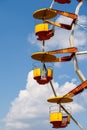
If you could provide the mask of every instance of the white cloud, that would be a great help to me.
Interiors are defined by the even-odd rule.
[[[81,29],[81,32],[78,28],[75,32],[75,41],[74,39],[75,43],[75,46],[80,47],[85,45],[86,43],[87,34],[86,33],[83,29],[83,32]]]
[[[85,99],[83,101],[83,105],[84,103],[87,107],[87,97],[86,99],[87,95],[87,89],[84,89],[86,90],[82,93],[81,98]]]
[[[43,85],[45,86],[39,85],[38,84],[34,79],[33,81],[32,72],[30,72],[28,76],[28,78],[27,85],[25,90],[21,90],[19,93],[18,97],[14,100],[8,114],[6,118],[6,122],[7,126],[11,126],[11,127],[13,126],[17,128],[22,127],[20,128],[24,128],[29,127],[31,120],[35,118],[40,118],[44,117],[48,113],[47,109],[48,107],[46,103],[47,103],[46,101],[48,97],[51,92],[51,88],[50,90],[49,85]],[[23,120],[25,120],[29,123],[25,124],[27,123]]]
[[[74,102],[73,102],[69,104],[69,106],[71,110],[71,114],[76,114],[76,113],[84,111],[85,109],[83,106],[78,103]]]
[[[9,128],[21,129],[25,129],[33,126],[38,120],[43,124],[43,122],[47,122],[47,119],[49,119],[49,107],[50,103],[47,102],[47,100],[49,97],[53,97],[53,94],[51,89],[50,84],[44,85],[40,85],[34,80],[33,79],[33,74],[31,70],[28,75],[26,89],[22,90],[21,89],[17,98],[12,102],[11,107],[5,119],[7,128],[11,129]],[[73,82],[67,82],[63,85],[59,87],[59,85],[58,83],[53,81],[53,84],[56,91],[58,95],[63,95],[70,91],[71,90],[76,86]],[[71,108],[74,113],[77,112],[84,110],[84,109],[81,105],[76,102],[75,102],[71,104],[70,103]],[[53,104],[52,104],[50,105],[55,105]],[[35,119],[35,123],[34,121]],[[41,121],[42,119],[42,123]],[[37,118],[37,121],[36,120]]]
[[[71,82],[66,82],[65,84],[60,87],[59,95],[60,93],[60,95],[64,95],[70,91],[77,86],[72,82],[70,83]]]
[[[60,68],[61,66],[61,62],[56,62],[55,61],[54,66]]]
[[[82,15],[78,17],[78,22],[79,24],[83,24],[83,25],[87,24],[87,16],[83,15]]]
[[[71,18],[60,15],[61,16],[57,18],[56,21],[57,22],[65,24],[69,24],[70,25],[72,21],[72,19]]]
[[[36,38],[34,34],[35,33],[31,33],[30,35],[29,33],[28,40],[31,44],[35,44],[36,42]]]

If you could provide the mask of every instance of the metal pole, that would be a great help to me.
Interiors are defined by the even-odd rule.
[[[78,15],[79,11],[81,7],[85,1],[86,0],[82,0],[78,5],[76,8],[75,13],[76,14]]]
[[[76,68],[76,72],[82,82],[84,82],[86,79],[83,75],[81,71],[80,70]],[[81,52],[77,52],[74,54],[78,55],[87,54],[87,51],[83,51]],[[74,64],[75,66],[78,66],[76,65],[75,64],[77,64],[77,60],[76,56],[73,58],[76,58],[74,62]]]
[[[54,4],[54,0],[53,0],[50,6],[50,10],[52,8]]]
[[[81,52],[77,52],[74,54],[78,55],[87,54],[87,51],[81,51],[83,52],[79,51]]]
[[[68,114],[69,114],[71,118],[76,124],[77,126],[78,124],[78,126],[81,130],[85,130],[84,129],[80,124],[80,123],[76,121],[70,113],[60,104],[61,108]]]
[[[86,79],[79,68],[77,59],[76,54],[76,52],[73,58],[74,68],[76,73],[82,82],[84,82]],[[74,23],[73,23],[70,36],[69,39],[71,48],[72,47],[74,47],[74,30],[77,23],[77,21]],[[79,11],[85,0],[83,0],[80,2],[79,3],[76,8],[75,13],[76,14],[78,15]],[[77,54],[79,54],[78,52]]]
[[[57,95],[52,83],[52,81],[50,81],[50,84],[52,89],[55,96],[56,98],[57,96]]]
[[[74,45],[74,30],[77,23],[77,21],[74,23],[73,23],[70,36],[69,38],[70,42],[70,46],[73,47]],[[77,6],[75,12],[76,15],[80,14],[79,13],[79,11],[85,0],[82,0]]]
[[[57,96],[56,92],[53,85],[52,81],[50,81],[50,84],[55,97]],[[47,70],[46,65],[44,63],[44,67],[47,72]]]
[[[42,48],[42,52],[44,52],[45,42],[43,39]]]

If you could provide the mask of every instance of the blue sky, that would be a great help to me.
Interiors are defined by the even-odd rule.
[[[33,52],[40,51],[40,43],[36,39],[34,35],[34,27],[39,21],[34,19],[32,15],[35,10],[42,8],[49,7],[51,3],[51,0],[40,0],[36,1],[22,0],[0,0],[0,61],[0,90],[1,88],[0,95],[0,129],[5,130],[42,130],[46,129],[51,130],[53,129],[49,121],[49,106],[53,104],[47,103],[47,99],[53,94],[49,84],[42,86],[38,85],[33,79],[32,70],[34,66],[35,60],[31,59],[31,55]],[[74,86],[80,84],[81,82],[74,71],[73,62],[51,64],[54,70],[54,76],[53,83],[58,94],[64,94],[71,90]],[[87,129],[87,101],[85,98],[87,95],[87,89],[83,93],[75,97],[73,103],[69,104],[71,108],[73,116],[84,126],[84,129]],[[56,28],[54,37],[48,41],[46,41],[46,49],[51,50],[57,48],[69,47],[69,36],[70,32],[59,28]],[[80,51],[87,50],[87,31],[77,26],[75,33],[75,45]],[[71,4],[67,5],[63,5],[55,3],[54,8],[67,11],[70,11],[74,13],[77,2],[76,0],[72,0]],[[87,2],[85,2],[79,13],[79,20],[80,24],[83,24],[87,26]],[[87,80],[87,56],[84,55],[80,57],[78,56],[79,63],[79,67],[84,74]],[[71,124],[65,129],[68,130],[70,129],[79,130],[79,129],[71,120]],[[58,17],[57,20],[63,20],[63,17]]]

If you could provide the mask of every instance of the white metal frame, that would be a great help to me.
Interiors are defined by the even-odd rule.
[[[78,55],[87,54],[87,51],[83,51],[81,52],[76,52],[73,58],[74,68],[76,73],[82,82],[84,82],[86,79],[80,69],[79,70],[78,61],[76,55]],[[74,33],[75,27],[77,23],[77,19],[75,23],[73,23],[70,36],[69,39],[70,43],[70,47],[74,47]],[[65,109],[63,105],[59,104],[62,109],[68,114],[70,114],[71,118],[81,130],[85,130],[84,129],[79,122],[77,122],[69,112]],[[76,14],[78,15],[81,7],[83,4],[85,0],[81,0],[83,1],[79,2],[76,8],[75,13]],[[57,96],[56,92],[53,85],[52,81],[50,81],[50,84],[55,97]],[[52,8],[54,4],[54,0],[53,0],[51,4],[50,8]],[[46,66],[44,66],[45,68],[46,70]]]
[[[82,51],[84,52],[76,52],[73,58],[74,68],[77,75],[80,79],[83,83],[86,79],[85,77],[79,68],[77,59],[76,55],[87,54],[87,51]],[[74,33],[75,27],[77,23],[77,19],[75,23],[73,23],[70,36],[69,39],[70,43],[70,47],[74,47]],[[83,0],[80,2],[79,3],[76,8],[75,13],[76,14],[78,15],[81,7],[82,7],[83,4],[85,0]]]

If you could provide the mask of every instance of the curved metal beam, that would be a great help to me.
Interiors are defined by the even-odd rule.
[[[76,73],[78,77],[79,77],[82,82],[84,82],[86,79],[83,74],[79,68],[77,58],[75,54],[73,58],[74,68]],[[75,27],[77,23],[77,19],[75,23],[73,23],[70,36],[69,39],[71,48],[72,47],[74,47],[74,33]],[[79,13],[80,9],[85,1],[86,0],[82,0],[81,3],[80,1],[76,8],[75,13],[77,16]]]

